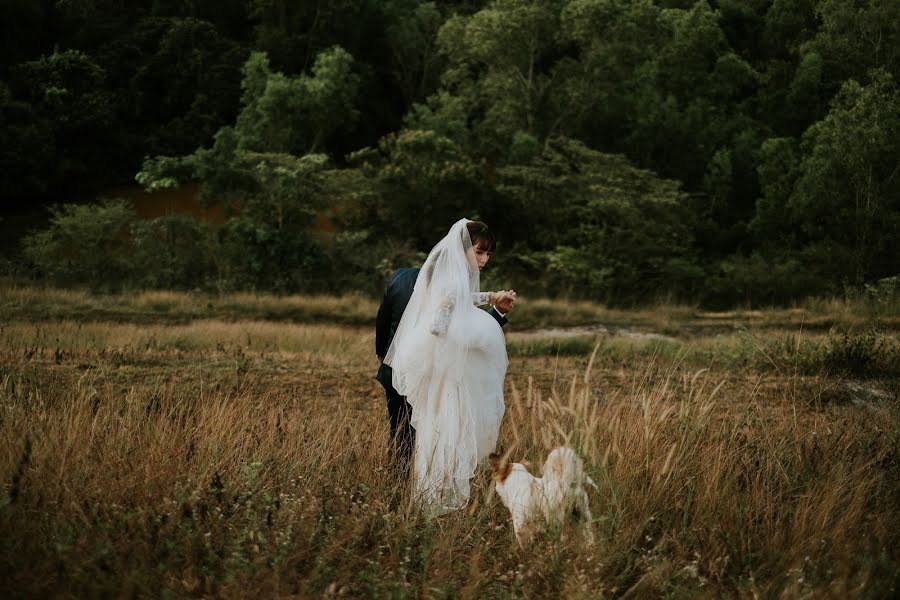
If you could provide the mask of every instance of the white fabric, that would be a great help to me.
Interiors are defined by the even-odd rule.
[[[474,304],[486,302],[479,288],[479,275],[465,218],[453,225],[448,234],[433,248],[420,271],[413,292],[384,361],[393,368],[393,387],[406,398],[411,407],[411,423],[416,433],[413,491],[427,513],[434,515],[464,507],[469,499],[469,482],[478,463],[494,450],[504,409],[503,383],[508,363],[503,333],[497,321]]]

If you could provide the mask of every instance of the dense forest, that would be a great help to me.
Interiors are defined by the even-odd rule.
[[[418,0],[55,0],[7,0],[0,5],[0,193],[6,213],[49,209],[46,224],[25,236],[3,260],[4,270],[61,284],[291,292],[377,292],[392,268],[416,263],[457,217],[481,218],[499,233],[500,246],[486,282],[532,294],[577,296],[620,305],[669,299],[713,305],[785,303],[808,295],[897,294],[900,263],[900,3],[893,0],[477,0],[425,2]],[[181,214],[139,220],[129,203],[103,197],[103,190],[135,180],[150,192],[199,181],[201,203],[221,209],[221,223]]]

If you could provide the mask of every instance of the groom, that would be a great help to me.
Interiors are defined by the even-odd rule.
[[[419,272],[419,268],[401,268],[394,272],[390,279],[377,314],[376,323],[376,354],[381,364],[375,378],[383,385],[386,393],[388,413],[390,418],[390,443],[395,452],[397,466],[405,469],[410,460],[414,439],[414,430],[410,423],[410,408],[405,397],[400,395],[392,386],[392,368],[382,362],[386,354],[411,296]],[[481,271],[490,259],[496,246],[496,237],[483,222],[472,221],[466,224],[474,248],[477,266]],[[502,328],[507,322],[506,314],[512,309],[515,299],[515,292],[497,292],[495,303],[488,313],[495,318]]]

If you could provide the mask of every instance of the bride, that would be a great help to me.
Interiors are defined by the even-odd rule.
[[[411,423],[415,431],[415,448],[413,494],[431,516],[466,506],[469,496],[469,482],[478,463],[494,450],[504,409],[503,384],[508,362],[503,333],[496,320],[476,305],[491,303],[494,294],[479,290],[479,272],[466,218],[453,224],[447,235],[432,249],[418,275],[413,292],[384,361],[393,369],[393,385],[398,392],[406,397],[411,409]]]

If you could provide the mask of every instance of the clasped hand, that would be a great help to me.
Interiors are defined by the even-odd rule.
[[[512,290],[502,290],[504,291],[495,292],[493,298],[494,307],[503,314],[509,313],[512,309],[516,299],[516,292]]]

